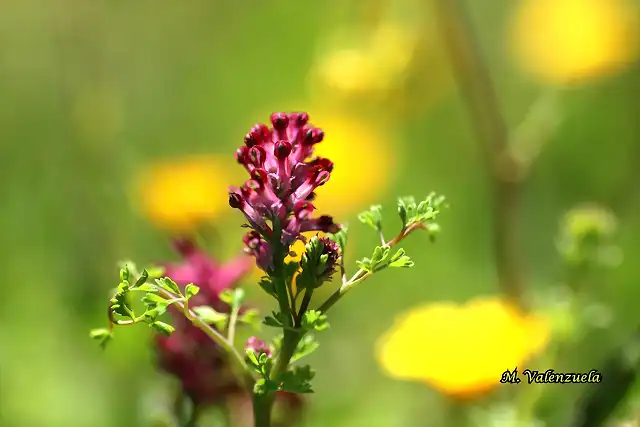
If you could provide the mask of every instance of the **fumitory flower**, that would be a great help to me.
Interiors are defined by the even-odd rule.
[[[247,341],[245,345],[246,350],[252,350],[256,355],[267,354],[268,358],[272,356],[272,353],[270,348],[265,342],[254,336],[251,336]]]
[[[160,367],[167,372],[174,375],[180,380],[184,393],[190,397],[196,405],[206,405],[225,404],[228,399],[244,391],[228,364],[226,353],[204,333],[180,314],[174,316],[172,323],[176,329],[170,336],[157,335],[155,339]],[[190,304],[194,306],[207,305],[220,312],[228,311],[229,307],[220,300],[219,296],[221,292],[236,285],[239,279],[250,269],[251,263],[250,258],[243,256],[222,266],[216,262],[192,241],[187,239],[175,240],[175,250],[184,258],[181,264],[169,264],[165,266],[165,274],[172,279],[182,288],[191,282],[200,287],[200,292],[191,298]]]
[[[310,231],[337,232],[339,228],[330,215],[313,216],[316,209],[312,202],[315,197],[315,190],[329,181],[334,165],[328,158],[314,156],[315,146],[324,140],[324,131],[309,124],[309,116],[305,113],[274,113],[271,117],[272,129],[263,124],[256,124],[244,138],[245,144],[236,150],[236,159],[251,176],[240,188],[230,188],[229,205],[243,212],[251,229],[244,238],[246,251],[254,256],[258,267],[267,272],[271,271],[276,251],[287,250],[294,242],[305,239],[302,233]]]
[[[378,343],[377,356],[380,364],[390,376],[400,379],[424,382],[446,395],[458,399],[476,398],[496,387],[503,372],[518,367],[543,351],[550,339],[551,327],[547,318],[533,313],[525,313],[502,298],[477,298],[461,306],[451,303],[435,303],[416,308],[404,315]]]

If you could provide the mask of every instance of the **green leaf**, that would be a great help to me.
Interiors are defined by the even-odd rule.
[[[152,308],[156,306],[157,305],[168,305],[171,303],[170,302],[161,296],[151,292],[149,292],[142,298],[142,302],[151,307]]]
[[[267,380],[264,378],[260,378],[258,379],[257,379],[254,385],[253,392],[256,395],[265,395],[268,393]]]
[[[145,268],[136,282],[133,287],[136,288],[140,287],[141,285],[145,284],[149,277],[148,271]]]
[[[110,330],[105,328],[97,328],[90,331],[90,337],[95,340],[98,341],[101,347],[104,348],[108,342],[112,339],[112,334]]]
[[[368,225],[377,231],[382,231],[382,220],[381,205],[372,205],[368,211],[363,212],[358,215],[358,219],[364,224]]]
[[[277,298],[274,285],[270,278],[267,276],[265,276],[260,279],[259,286],[267,293],[275,298]]]
[[[129,269],[127,265],[124,266],[124,267],[120,269],[120,281],[123,282],[128,282],[129,276],[130,274]]]
[[[119,295],[123,295],[129,292],[129,283],[126,281],[120,282],[117,288],[117,294]]]
[[[241,306],[243,301],[244,301],[245,293],[244,289],[240,288],[235,288],[233,289],[225,289],[219,296],[220,300],[232,307],[233,309],[237,309]]]
[[[348,226],[342,225],[340,231],[336,233],[327,235],[329,239],[337,243],[341,250],[341,253],[344,254],[346,249],[348,238]]]
[[[247,360],[248,363],[252,365],[252,367],[259,367],[259,362],[256,354],[254,350],[248,347],[245,351]]]
[[[356,264],[359,268],[368,272],[372,272],[371,261],[370,259],[365,257],[360,260],[356,261]]]
[[[308,364],[303,366],[296,366],[292,369],[282,374],[277,380],[280,384],[279,390],[280,390],[292,393],[314,393],[310,383],[310,381],[315,377],[315,373]]]
[[[154,328],[156,331],[168,336],[175,331],[174,327],[166,323],[160,321],[156,321],[150,324],[150,326]]]
[[[409,268],[414,266],[414,262],[410,258],[410,257],[406,255],[404,249],[399,249],[394,255],[391,259],[388,265],[389,267],[400,268]]]
[[[259,310],[255,309],[248,309],[239,316],[239,322],[253,326],[255,328],[259,328],[260,324]]]
[[[179,296],[183,296],[179,287],[171,278],[167,277],[162,277],[164,278],[156,279],[156,284],[167,291]]]
[[[268,316],[264,318],[263,323],[264,325],[272,327],[281,328],[284,326],[280,313],[273,312],[273,316]]]
[[[208,306],[199,306],[191,309],[207,324],[216,325],[220,329],[224,329],[228,318],[228,314],[219,312]]]
[[[302,327],[309,330],[313,329],[317,331],[321,331],[326,329],[330,326],[327,320],[327,316],[319,311],[315,310],[309,310],[304,313],[302,321]]]
[[[120,293],[110,300],[111,306],[111,311],[116,314],[124,317],[128,317],[131,319],[135,319],[135,314],[133,310],[130,306],[128,302],[126,297],[126,293]]]
[[[292,356],[291,363],[292,363],[304,357],[309,355],[315,351],[320,345],[312,334],[305,334],[299,342],[293,357]]]
[[[441,230],[440,226],[436,223],[431,223],[426,225],[429,236],[430,241],[433,242],[435,241],[437,236],[439,235]]]
[[[156,285],[149,283],[144,283],[136,288],[137,291],[142,291],[149,292],[153,293],[158,291],[158,287]]]
[[[371,270],[376,271],[380,270],[386,267],[388,263],[388,259],[390,252],[390,247],[386,246],[377,246],[374,250],[371,261]]]
[[[166,312],[168,307],[168,304],[158,304],[154,306],[149,308],[144,312],[143,316],[149,321],[155,321],[155,319],[159,316],[160,316]]]
[[[233,309],[239,309],[244,301],[245,296],[245,292],[243,288],[234,288],[232,294],[232,300],[231,305]]]
[[[161,266],[152,266],[147,269],[149,277],[155,279],[159,278],[164,274],[165,270],[165,268]]]
[[[234,297],[232,291],[232,289],[225,289],[225,290],[221,292],[219,296],[220,300],[230,306],[232,306]]]
[[[185,295],[187,300],[188,300],[199,292],[200,288],[192,283],[189,284],[185,286]]]

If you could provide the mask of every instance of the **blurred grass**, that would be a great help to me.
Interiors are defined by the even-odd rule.
[[[265,119],[280,101],[310,103],[305,77],[314,59],[316,40],[336,26],[354,24],[357,2],[251,1],[240,6],[231,3],[194,0],[187,3],[164,1],[3,0],[0,4],[0,190],[4,291],[0,306],[0,403],[3,427],[142,426],[137,396],[157,384],[143,330],[123,331],[108,352],[102,353],[86,338],[88,328],[103,322],[104,297],[116,278],[115,262],[126,257],[145,262],[172,258],[165,235],[134,214],[127,190],[137,166],[160,156],[214,152],[231,155],[249,126]],[[394,188],[377,198],[391,211],[395,195],[441,192],[448,196],[452,208],[442,216],[442,239],[426,248],[420,236],[410,238],[404,247],[416,261],[417,269],[376,277],[344,300],[332,316],[332,331],[322,335],[322,349],[310,360],[319,369],[308,426],[391,427],[439,425],[440,398],[424,386],[396,382],[381,376],[372,356],[373,343],[396,314],[419,301],[450,299],[461,301],[477,294],[497,292],[490,243],[491,230],[485,176],[463,106],[453,92],[418,117],[392,117],[392,130],[406,145]],[[640,72],[637,67],[618,77],[568,92],[564,97],[564,123],[545,149],[526,187],[522,222],[528,271],[535,285],[552,287],[559,264],[552,245],[559,216],[576,203],[590,200],[611,206],[622,218],[621,246],[627,260],[597,291],[601,299],[616,309],[612,329],[591,338],[568,362],[589,369],[597,366],[599,357],[636,326],[639,271],[634,259],[640,255],[638,95]],[[517,72],[507,59],[504,38],[507,1],[471,2],[509,124],[516,125],[541,89]],[[240,219],[230,213],[218,222],[222,241],[212,243],[218,256],[228,256],[240,250]],[[375,237],[354,222],[351,247],[360,257],[375,243]],[[576,393],[563,389],[551,398],[561,420]]]

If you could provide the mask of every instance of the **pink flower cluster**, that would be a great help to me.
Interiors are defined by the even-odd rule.
[[[243,388],[233,374],[226,358],[226,353],[203,332],[194,326],[183,315],[176,313],[171,322],[176,329],[170,336],[155,335],[158,361],[161,368],[179,379],[185,393],[198,405],[213,405],[220,404],[242,392]],[[207,305],[220,312],[228,312],[229,307],[218,298],[221,292],[236,285],[239,279],[248,272],[251,266],[251,260],[244,256],[224,265],[220,265],[189,240],[179,240],[174,242],[174,246],[183,259],[182,263],[165,265],[165,274],[177,283],[183,289],[188,283],[193,283],[200,287],[200,291],[189,301],[192,306]]]
[[[180,313],[173,315],[172,323],[176,329],[169,337],[158,333],[155,337],[157,360],[160,368],[179,379],[184,393],[199,407],[223,405],[232,410],[232,417],[242,419],[251,415],[250,398],[232,371],[225,352],[203,332],[192,324]],[[165,274],[173,280],[183,289],[189,282],[200,286],[200,292],[189,300],[192,306],[207,305],[220,312],[228,312],[229,307],[218,298],[221,292],[234,286],[251,268],[251,258],[243,256],[223,265],[219,264],[193,242],[187,239],[174,240],[174,247],[183,259],[182,263],[165,265]],[[291,425],[300,416],[304,401],[301,396],[278,391],[276,403],[288,413],[286,425]],[[271,354],[268,346],[262,340],[252,337],[247,341],[246,348],[250,348],[257,352]]]
[[[268,273],[273,267],[274,245],[281,245],[286,249],[297,240],[304,240],[301,233],[309,231],[337,232],[339,228],[331,216],[324,215],[312,219],[315,208],[312,202],[315,196],[314,190],[329,181],[334,164],[327,158],[313,157],[315,145],[322,142],[324,135],[323,131],[309,124],[309,116],[305,113],[273,113],[271,117],[272,129],[263,124],[256,124],[244,138],[244,145],[237,150],[236,159],[249,172],[250,178],[239,188],[230,188],[229,205],[243,212],[252,230],[243,238],[248,252],[254,256],[259,267]]]

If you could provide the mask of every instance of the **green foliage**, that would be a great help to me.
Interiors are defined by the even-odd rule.
[[[315,375],[315,373],[308,364],[301,366],[295,366],[290,370],[282,374],[278,379],[279,385],[278,390],[293,393],[301,393],[299,394],[313,393],[311,382]]]
[[[253,371],[260,375],[260,378],[256,382],[254,386],[254,393],[260,395],[278,390],[277,384],[273,381],[270,378],[273,366],[273,359],[267,353],[256,354],[253,349],[246,349],[246,358],[247,364],[251,367]]]
[[[315,351],[319,346],[319,344],[315,338],[314,334],[307,333],[300,340],[296,348],[296,350],[291,360],[291,364],[292,363],[300,359],[309,355]]]
[[[285,316],[281,313],[280,312],[272,311],[272,315],[264,317],[263,324],[267,326],[279,328],[283,328],[284,326],[284,320]]]
[[[225,313],[221,313],[208,306],[198,306],[191,309],[201,319],[207,324],[216,326],[218,330],[223,330],[227,327],[227,323],[229,316]]]
[[[348,226],[342,225],[341,229],[339,232],[332,234],[327,234],[327,238],[337,243],[341,250],[341,254],[345,254],[348,238]]]
[[[245,324],[249,325],[258,330],[261,324],[260,313],[257,309],[248,309],[241,314],[238,319],[239,322]]]
[[[90,332],[90,337],[98,341],[103,348],[113,338],[112,327],[117,326],[123,326],[144,323],[158,332],[169,336],[174,330],[171,325],[157,319],[165,313],[170,305],[181,302],[187,305],[190,298],[198,293],[199,288],[191,283],[185,287],[185,295],[183,295],[178,285],[168,277],[155,278],[155,284],[147,282],[162,270],[156,269],[145,269],[138,273],[134,263],[127,262],[122,265],[119,274],[120,282],[117,287],[115,295],[110,299],[109,312],[110,327],[94,329]],[[132,293],[142,293],[140,300],[144,307],[142,314],[137,314],[130,302]]]
[[[185,295],[187,300],[194,296],[199,292],[199,288],[193,284],[191,283],[192,284],[188,284],[185,288]]]
[[[97,328],[90,331],[90,337],[95,340],[98,341],[101,347],[105,348],[107,344],[113,337],[112,333],[109,329],[103,328]]]
[[[296,282],[299,290],[306,289],[313,289],[322,285],[327,278],[326,273],[328,269],[327,263],[329,258],[328,254],[323,254],[326,245],[317,236],[313,236],[305,245],[305,252],[302,257],[300,263],[301,271]]]
[[[246,359],[247,363],[260,377],[256,382],[254,386],[254,393],[259,394],[263,394],[276,391],[284,391],[294,393],[313,393],[310,382],[314,376],[313,370],[307,365],[294,367],[284,372],[276,378],[272,378],[273,366],[273,358],[265,353],[256,354],[252,349],[246,349]],[[313,345],[307,344],[305,351],[310,352]],[[298,358],[304,356],[300,354]]]
[[[603,207],[595,205],[588,205],[575,208],[566,213],[561,223],[557,246],[560,253],[568,265],[579,267],[590,265],[608,267],[617,265],[619,261],[619,249],[613,243],[617,228],[617,220],[613,213]]]
[[[151,323],[150,322],[150,326],[154,328],[156,331],[168,336],[173,332],[175,331],[175,328],[169,324],[164,322],[159,321],[155,321]]]
[[[168,277],[162,277],[164,278],[156,279],[156,284],[163,289],[167,291],[176,295],[182,295],[179,287],[173,280]]]
[[[245,293],[244,289],[240,288],[235,288],[231,289],[227,289],[222,292],[219,296],[220,300],[224,302],[230,306],[232,310],[238,310],[241,306],[244,301]]]
[[[263,276],[258,283],[261,288],[268,294],[277,299],[277,295],[275,290],[275,286],[270,277],[266,276]]]
[[[398,199],[397,206],[397,210],[401,220],[403,228],[406,228],[417,223],[424,223],[428,221],[436,219],[441,209],[444,205],[445,200],[445,196],[439,196],[432,192],[425,199],[418,203],[413,196],[407,196]]]
[[[409,268],[414,266],[414,262],[406,255],[404,249],[398,249],[392,257],[391,254],[391,248],[388,246],[377,246],[375,249],[371,258],[364,258],[356,262],[357,266],[367,272],[374,273],[382,270],[388,267],[401,268]]]
[[[321,331],[329,328],[329,324],[327,320],[327,316],[319,311],[315,310],[306,310],[302,318],[301,327],[307,330],[312,330]]]
[[[373,205],[368,210],[361,213],[358,216],[359,221],[369,226],[378,232],[382,231],[382,205]]]

